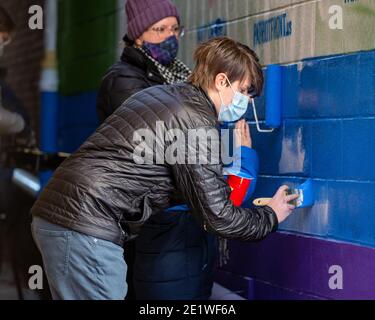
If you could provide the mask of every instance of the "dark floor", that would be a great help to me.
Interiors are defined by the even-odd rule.
[[[10,265],[5,265],[0,276],[0,300],[20,300],[21,298],[18,293],[13,274]],[[22,289],[23,300],[39,300],[41,299],[40,295],[36,292],[26,288]]]
[[[3,260],[0,267],[0,300],[40,300],[41,296],[39,292],[34,291],[27,288],[24,280],[23,282],[23,277],[19,275],[19,284],[21,292],[19,292],[16,284],[17,282],[12,264],[9,261],[8,255],[5,251],[3,254]]]
[[[36,299],[40,296],[47,300],[50,297],[47,283],[45,285],[46,289],[42,291],[36,292],[29,290],[28,285],[29,278],[33,276],[28,273],[31,266],[38,265],[42,265],[42,260],[39,252],[33,240],[31,233],[31,218],[30,211],[35,199],[29,196],[22,191],[14,187],[8,180],[1,176],[1,169],[0,172],[0,300],[29,299]]]

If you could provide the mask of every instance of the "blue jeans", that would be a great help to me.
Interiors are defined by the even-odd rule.
[[[127,266],[124,260],[123,252],[123,248],[113,243],[74,231],[51,223],[38,217],[34,217],[32,224],[32,234],[38,248],[41,253],[46,274],[49,284],[52,296],[54,300],[123,300],[127,292],[126,276],[127,270]]]

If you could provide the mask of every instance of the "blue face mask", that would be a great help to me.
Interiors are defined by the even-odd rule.
[[[143,43],[142,47],[145,52],[157,61],[163,65],[169,66],[177,56],[179,47],[178,39],[174,36],[170,36],[172,37],[167,38],[164,42],[157,44],[146,42]]]
[[[234,90],[228,78],[227,77],[228,82],[234,93],[234,96],[231,104],[227,106],[224,103],[220,91],[219,94],[221,101],[221,109],[219,113],[218,120],[222,122],[234,122],[239,120],[246,112],[248,108],[249,101],[249,97],[246,95],[242,94],[239,92]]]

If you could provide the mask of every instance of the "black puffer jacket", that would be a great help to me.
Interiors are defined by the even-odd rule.
[[[136,164],[133,159],[133,152],[139,143],[133,141],[133,135],[135,130],[148,128],[155,132],[157,121],[163,121],[167,129],[181,129],[185,134],[190,129],[217,130],[217,115],[212,102],[204,91],[189,84],[158,86],[147,89],[131,97],[105,121],[103,125],[84,143],[80,149],[63,163],[56,171],[32,209],[32,213],[49,221],[120,245],[138,233],[144,222],[152,215],[180,203],[185,203],[191,208],[193,213],[207,230],[228,238],[234,238],[242,240],[260,240],[277,229],[277,216],[270,207],[247,209],[235,207],[229,199],[231,189],[222,175],[222,165],[218,164],[197,165],[187,164]],[[217,150],[210,150],[212,158],[215,158]]]
[[[217,240],[215,236],[204,231],[195,220],[189,212],[175,210],[174,212],[163,212],[154,215],[146,221],[139,236],[133,241],[127,242],[124,247],[125,251],[124,255],[128,266],[127,278],[128,290],[127,299],[153,300],[160,299],[164,300],[177,299],[186,300],[197,299],[202,300],[210,298],[213,281],[213,272],[217,248]],[[121,60],[111,67],[104,77],[99,91],[97,109],[99,117],[102,123],[127,99],[135,93],[145,88],[164,83],[156,66],[141,51],[131,47],[126,47],[123,52]]]
[[[101,123],[105,121],[125,100],[134,94],[142,90],[152,86],[164,84],[164,81],[156,67],[142,52],[133,47],[126,47],[124,50],[120,60],[110,68],[103,78],[98,95],[97,108],[97,112]]]

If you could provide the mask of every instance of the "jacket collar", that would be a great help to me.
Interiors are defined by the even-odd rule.
[[[206,92],[205,90],[199,87],[195,87],[199,90],[206,100],[209,106],[217,117],[218,117],[218,115],[214,104],[212,100]]]
[[[129,47],[125,47],[121,56],[121,61],[132,65],[137,67],[145,72],[147,77],[154,81],[158,82],[163,85],[164,81],[157,68],[153,62],[149,59],[139,50],[131,46],[127,46]]]

